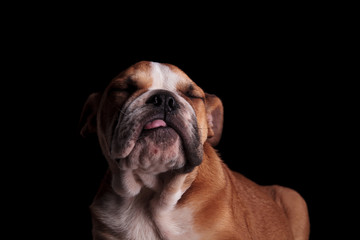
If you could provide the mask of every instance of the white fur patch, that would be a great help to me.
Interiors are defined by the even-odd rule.
[[[173,178],[163,190],[159,197],[153,199],[151,203],[152,209],[153,209],[152,214],[154,220],[164,239],[179,240],[187,239],[192,240],[198,240],[198,235],[194,231],[192,227],[193,225],[193,213],[191,209],[187,207],[177,207],[177,203],[187,189],[181,189],[183,185],[187,175],[181,175]],[[172,192],[175,188],[178,191]]]
[[[198,240],[199,236],[193,231],[193,212],[191,208],[185,207],[177,208],[176,203],[181,197],[183,191],[178,191],[172,194],[168,194],[162,202],[159,197],[154,197],[153,192],[146,190],[134,197],[128,198],[123,198],[114,194],[108,194],[104,196],[106,201],[99,204],[95,203],[91,207],[93,211],[97,212],[98,220],[107,226],[115,235],[119,237],[114,239],[120,239],[157,240],[161,239],[172,240]]]
[[[163,64],[154,62],[151,62],[151,76],[153,80],[153,82],[150,88],[149,87],[150,90],[157,89],[164,89],[169,91],[176,92],[176,87],[178,83],[182,80],[181,76],[180,76],[174,72],[167,66]]]
[[[100,221],[104,223],[107,227],[111,229],[113,233],[121,238],[118,239],[125,239],[154,240],[158,240],[159,236],[157,232],[148,210],[146,207],[149,200],[149,192],[145,192],[140,195],[136,196],[138,197],[120,199],[119,196],[114,195],[110,194],[111,195],[106,196],[106,205],[102,204],[98,206],[93,206],[94,210],[100,207],[98,213],[101,213],[100,217]]]

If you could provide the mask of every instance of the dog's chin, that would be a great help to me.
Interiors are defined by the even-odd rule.
[[[182,145],[182,141],[179,135],[173,128],[166,126],[160,126],[158,127],[150,128],[148,129],[144,128],[141,133],[133,149],[126,159],[120,160],[119,165],[121,169],[131,169],[140,171],[151,174],[157,174],[171,170],[182,168],[185,164],[185,157]]]

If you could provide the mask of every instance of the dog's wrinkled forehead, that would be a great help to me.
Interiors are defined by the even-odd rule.
[[[173,92],[185,92],[191,91],[193,95],[202,95],[204,94],[200,88],[182,71],[174,65],[161,63],[153,62],[142,61],[132,66],[115,78],[113,83],[122,85],[126,84],[128,88],[130,85],[139,89],[146,89],[150,90],[161,89],[167,90]]]

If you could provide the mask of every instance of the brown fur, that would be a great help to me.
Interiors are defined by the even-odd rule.
[[[113,215],[114,210],[133,202],[144,204],[142,205],[129,205],[143,220],[154,238],[163,239],[181,239],[181,235],[173,233],[176,223],[185,228],[190,218],[193,225],[189,229],[185,238],[233,240],[245,240],[249,239],[266,240],[306,240],[309,236],[309,221],[306,203],[299,194],[293,190],[279,186],[260,186],[238,173],[231,171],[221,160],[213,147],[219,142],[221,136],[223,120],[223,107],[221,101],[214,95],[206,94],[179,69],[172,65],[165,65],[183,79],[176,87],[180,94],[191,106],[195,113],[203,150],[203,158],[201,164],[188,173],[173,172],[160,174],[155,176],[119,170],[109,153],[109,140],[112,134],[110,126],[114,121],[114,116],[125,100],[129,98],[134,98],[147,91],[153,80],[150,75],[150,62],[140,62],[129,68],[113,80],[105,92],[110,97],[104,98],[99,103],[101,95],[97,94],[90,96],[84,111],[88,117],[80,134],[85,135],[87,131],[97,131],[103,152],[108,161],[111,170],[107,174],[91,208],[93,216],[94,234],[94,239],[126,239],[126,231],[122,230],[117,232],[112,223],[118,221],[119,215]],[[126,196],[126,191],[122,197],[114,191],[112,183],[114,175],[129,174],[134,184],[142,185],[142,190],[134,195]],[[123,91],[117,92],[115,96],[110,95],[113,88],[127,89],[129,85],[136,85],[138,91],[131,96]],[[187,217],[176,215],[184,212],[183,208],[192,210]],[[187,96],[186,91],[190,91],[198,97],[191,99]],[[97,128],[92,125],[97,115]],[[125,182],[131,188],[130,180]],[[147,186],[149,180],[153,183]],[[136,228],[136,223],[130,226]],[[183,217],[185,222],[180,222]]]
[[[278,186],[269,186],[263,187],[256,184],[240,174],[232,171],[223,163],[211,146],[205,143],[204,148],[205,153],[204,162],[197,168],[197,178],[179,202],[179,204],[185,204],[194,205],[197,210],[195,223],[198,230],[204,234],[208,233],[212,235],[205,239],[262,239],[291,240],[289,239],[303,240],[308,239],[309,231],[309,225],[306,204],[299,194],[290,189]]]

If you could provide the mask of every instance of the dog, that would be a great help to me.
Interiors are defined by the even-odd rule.
[[[143,61],[131,66],[114,78],[103,92],[91,94],[85,104],[82,114],[81,135],[85,136],[90,133],[96,133],[104,156],[110,167],[91,206],[93,230],[93,239],[100,240],[128,239],[165,240],[210,240],[214,239],[227,240],[245,240],[249,239],[266,240],[304,240],[309,238],[309,220],[306,202],[298,193],[291,189],[279,186],[260,186],[238,173],[230,170],[222,161],[214,148],[220,140],[223,126],[223,104],[217,96],[206,93],[182,71],[174,65]]]

